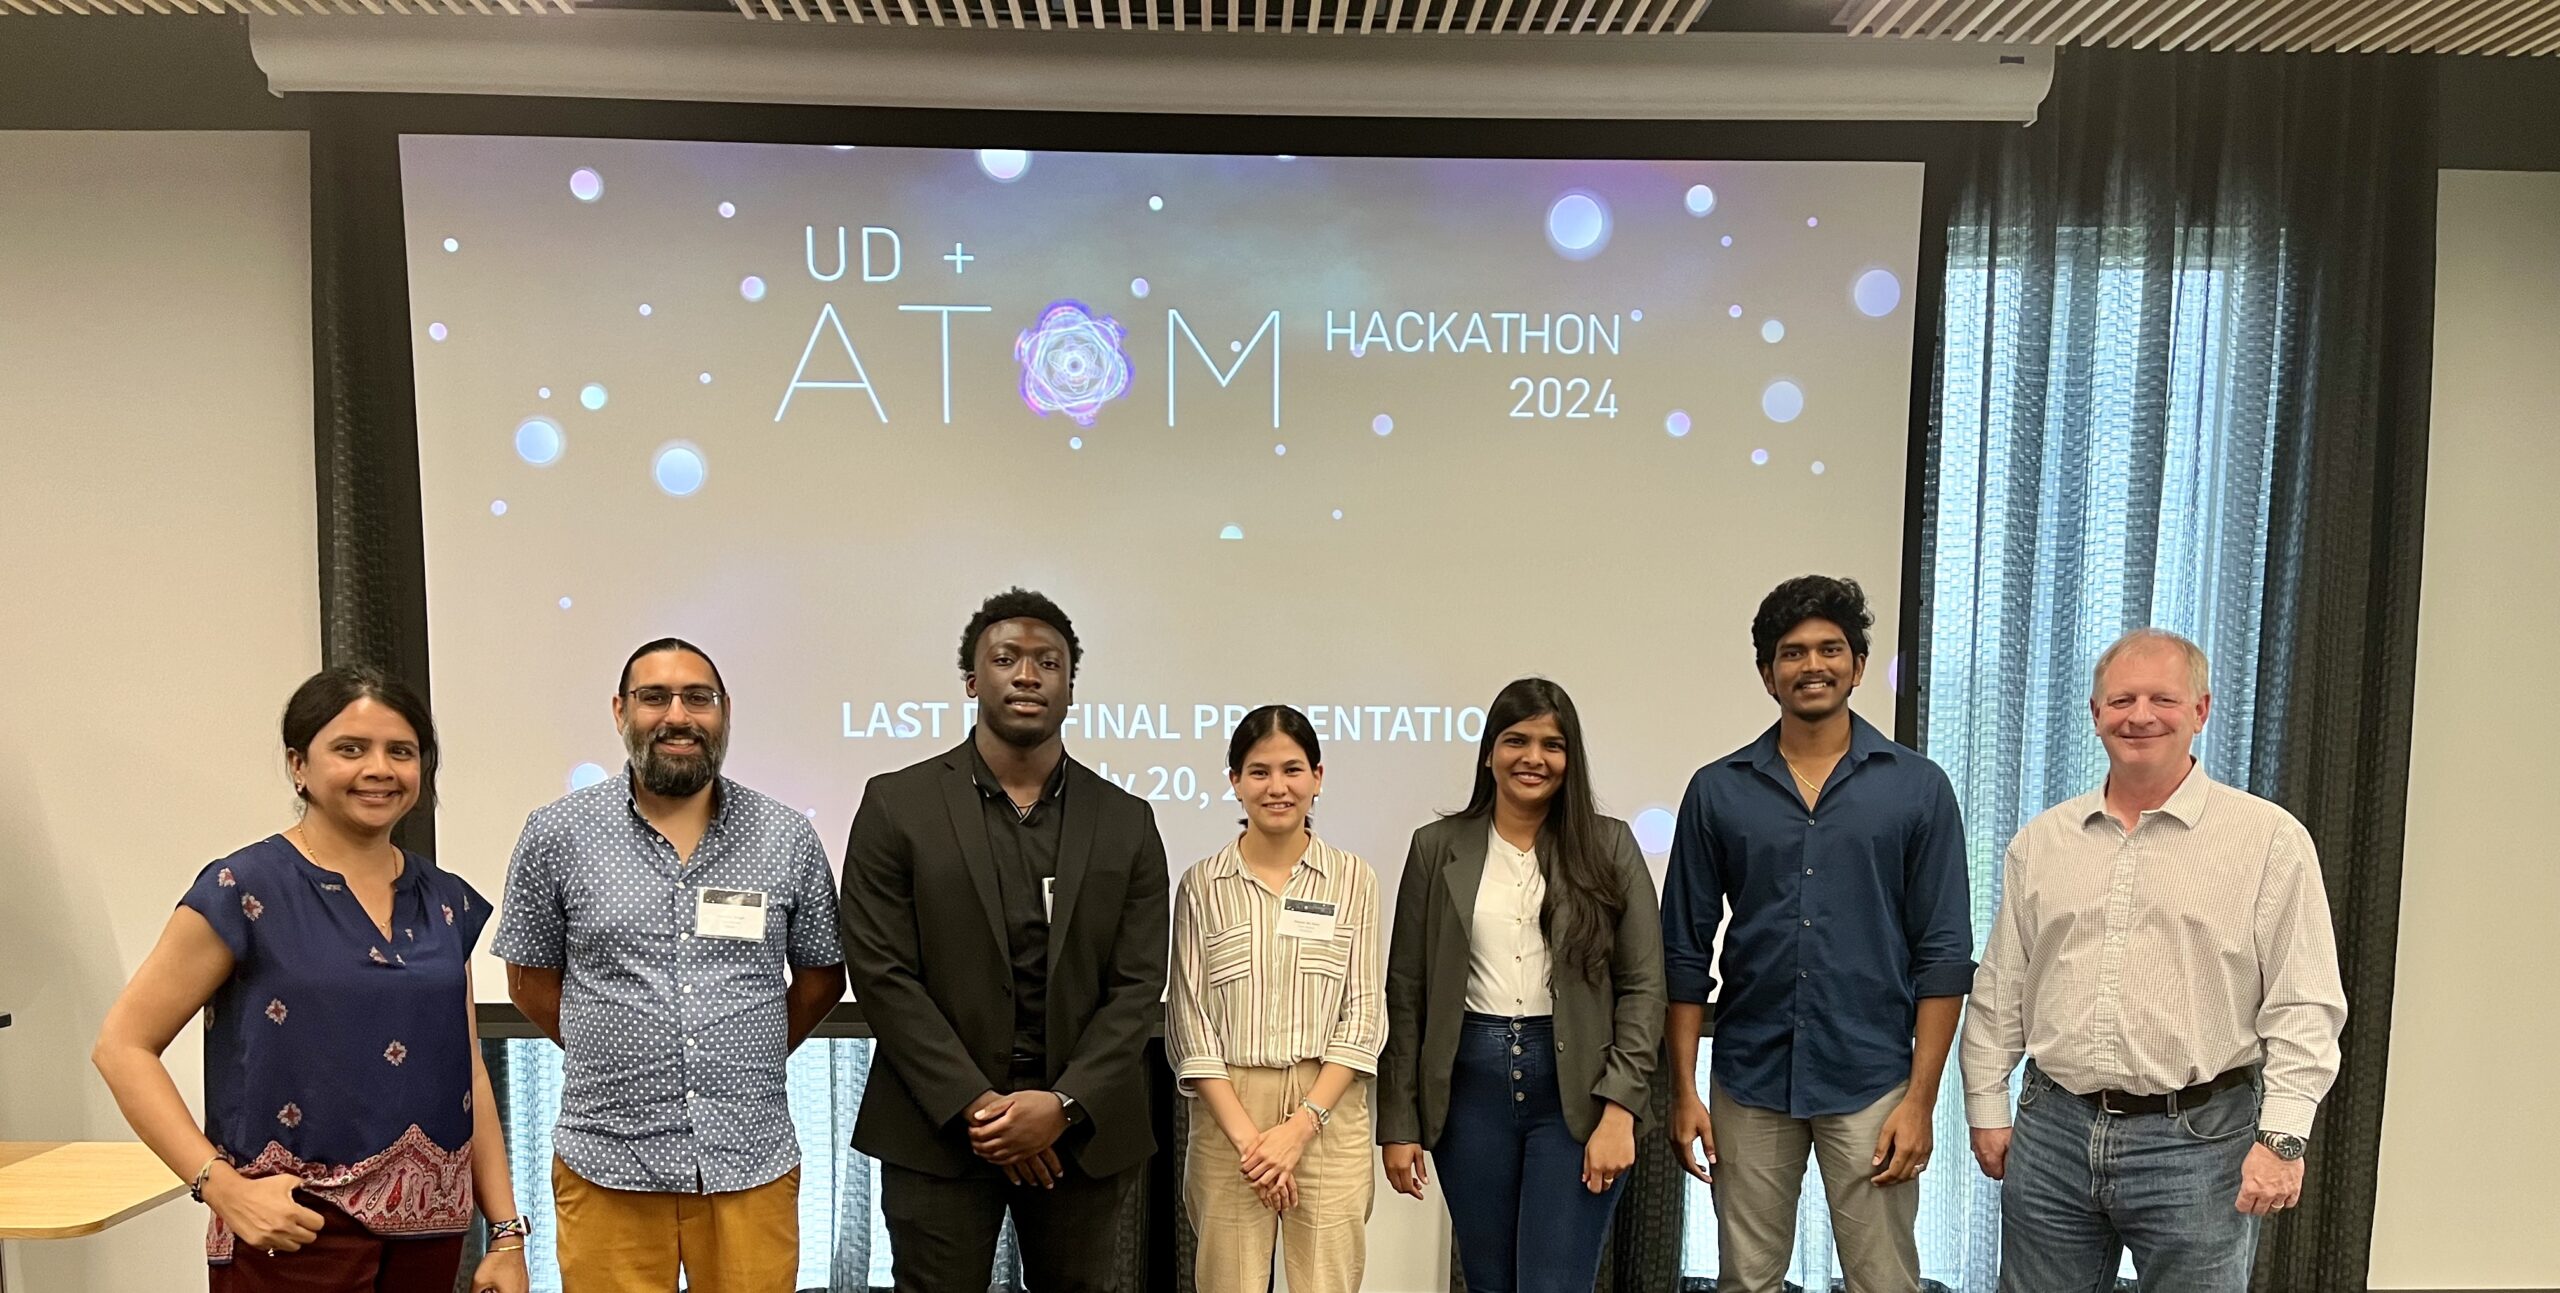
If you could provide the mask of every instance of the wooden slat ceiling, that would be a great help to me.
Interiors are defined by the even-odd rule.
[[[2560,0],[1849,0],[1835,21],[1852,35],[2044,45],[2083,45],[2221,52],[2435,53],[2440,54],[2545,55],[2560,53]]]

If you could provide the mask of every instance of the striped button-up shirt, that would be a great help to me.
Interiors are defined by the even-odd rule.
[[[2239,1066],[2263,1062],[2266,1091],[2258,1124],[2265,1130],[2306,1136],[2340,1065],[2338,1037],[2346,1015],[2329,909],[2313,844],[2304,828],[2278,805],[2212,781],[2198,764],[2164,806],[2143,813],[2130,833],[2106,809],[2103,786],[2038,815],[2006,851],[2004,894],[1973,987],[1961,1045],[1968,1120],[1977,1129],[2010,1126],[2008,1078],[2023,1053],[2067,1091],[2160,1094],[2197,1083]]]
[[[1177,887],[1166,1047],[1185,1095],[1199,1078],[1225,1078],[1231,1068],[1284,1068],[1304,1060],[1322,1060],[1374,1075],[1386,1031],[1377,877],[1365,860],[1313,837],[1278,895],[1251,874],[1236,843],[1192,867]],[[1284,929],[1284,914],[1298,908],[1297,931]],[[1330,907],[1331,927],[1319,931],[1321,911]]]

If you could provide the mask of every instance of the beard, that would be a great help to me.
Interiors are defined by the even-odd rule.
[[[711,784],[718,777],[726,746],[726,729],[715,732],[689,722],[670,722],[643,729],[635,725],[624,733],[629,758],[642,786],[651,793],[668,798],[689,798]],[[697,749],[689,754],[659,750],[655,743],[662,738],[688,736],[697,740]]]

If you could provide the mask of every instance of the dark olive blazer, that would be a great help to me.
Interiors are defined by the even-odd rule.
[[[1469,976],[1472,922],[1492,828],[1490,816],[1441,818],[1415,831],[1400,880],[1386,984],[1389,1029],[1378,1076],[1375,1121],[1378,1143],[1435,1145],[1445,1122]],[[1557,1066],[1564,1116],[1577,1140],[1590,1138],[1606,1100],[1642,1116],[1659,1055],[1666,1000],[1658,900],[1649,871],[1628,825],[1614,818],[1603,821],[1626,900],[1604,980],[1590,983],[1557,964],[1552,992]]]

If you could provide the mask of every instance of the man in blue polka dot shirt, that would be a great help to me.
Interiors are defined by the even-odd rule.
[[[643,645],[626,663],[611,706],[630,757],[623,775],[574,792],[532,813],[512,857],[494,952],[509,963],[510,995],[526,1016],[566,1050],[553,1175],[563,1293],[664,1293],[677,1287],[679,1266],[694,1293],[791,1293],[797,1279],[799,1151],[785,1095],[785,1059],[844,994],[834,882],[824,849],[801,813],[720,775],[732,703],[715,665],[699,647],[671,637]]]

